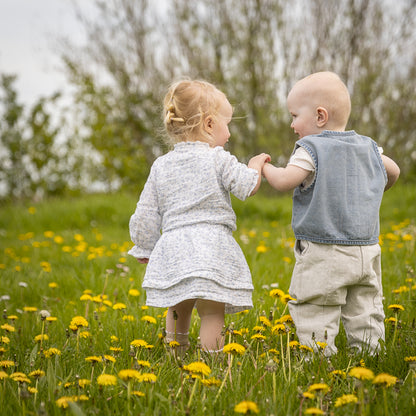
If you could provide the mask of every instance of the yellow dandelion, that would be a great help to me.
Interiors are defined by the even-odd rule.
[[[306,409],[304,413],[306,415],[324,415],[324,411],[320,409],[315,407],[311,407],[311,408]]]
[[[283,290],[279,289],[275,288],[277,289],[272,289],[269,293],[269,295],[273,298],[280,298],[284,297],[285,294]]]
[[[140,380],[140,377],[141,375],[139,371],[132,369],[127,369],[119,371],[118,375],[120,379],[124,380],[122,381]]]
[[[174,340],[172,342],[171,340],[168,344],[170,348],[176,348],[180,346],[180,343]]]
[[[81,331],[79,334],[80,338],[85,339],[89,338],[91,337],[91,333],[88,331]]]
[[[372,380],[374,377],[374,373],[369,369],[362,367],[354,367],[349,371],[348,375],[361,380]]]
[[[127,308],[125,304],[123,303],[117,303],[115,304],[111,307],[115,310],[122,310]]]
[[[140,375],[139,380],[141,382],[155,383],[157,379],[157,377],[155,374],[151,373],[144,373]]]
[[[258,341],[262,341],[266,340],[266,337],[264,335],[260,334],[253,334],[255,335],[251,336],[251,339],[254,340]]]
[[[303,392],[302,395],[304,398],[311,399],[311,400],[315,398],[315,394],[309,391],[305,391],[307,392]]]
[[[140,291],[136,289],[132,289],[134,288],[130,289],[128,292],[128,295],[135,297],[141,296],[140,295]]]
[[[201,378],[201,382],[204,386],[208,387],[212,387],[213,386],[217,387],[221,385],[221,380],[214,378],[216,377],[212,377],[207,379],[206,378],[202,379]]]
[[[156,324],[157,322],[157,321],[154,317],[146,315],[141,318],[141,321],[147,322],[151,324]]]
[[[89,356],[85,358],[85,361],[93,363],[102,362],[102,357],[100,356]]]
[[[91,384],[91,380],[87,379],[79,379],[78,382],[79,387],[84,388],[89,385]]]
[[[285,314],[287,315],[284,315],[275,322],[278,323],[284,323],[291,324],[293,323],[293,319],[290,314]]]
[[[40,264],[43,270],[44,271],[49,273],[50,271],[51,273],[51,267],[50,263],[46,261],[42,261]]]
[[[27,384],[31,383],[31,381],[27,376],[27,375],[21,372],[15,372],[10,375],[10,377],[11,379],[17,382],[22,383],[27,383]]]
[[[405,357],[404,359],[406,362],[415,363],[416,363],[416,356],[407,356],[409,357]]]
[[[101,386],[113,386],[117,384],[117,377],[113,375],[103,373],[99,376],[97,378],[97,384]]]
[[[340,378],[345,379],[346,377],[346,372],[341,370],[334,370],[330,372],[330,376],[334,378]]]
[[[298,341],[294,340],[289,342],[289,347],[293,349],[295,349],[299,347],[300,343]]]
[[[305,352],[313,352],[313,349],[310,347],[306,345],[301,344],[300,346],[299,344],[299,349]]]
[[[131,394],[136,396],[139,397],[144,397],[145,395],[146,394],[140,391],[132,391],[132,393]]]
[[[289,264],[292,262],[292,259],[289,257],[286,256],[282,258],[283,261]]]
[[[382,385],[384,387],[389,387],[396,384],[397,380],[397,377],[390,375],[386,373],[381,373],[374,377],[374,378],[372,382],[374,384]]]
[[[251,401],[243,401],[239,403],[234,407],[234,412],[239,413],[245,414],[250,413],[259,413],[259,409],[256,403],[255,403]]]
[[[46,321],[49,322],[55,322],[57,321],[57,317],[49,316],[47,318],[46,316]]]
[[[0,328],[6,331],[7,332],[12,333],[10,332],[15,332],[15,327],[6,323],[6,324],[1,325],[1,327]]]
[[[210,367],[206,364],[202,362],[196,361],[198,362],[193,362],[187,365],[184,365],[183,368],[184,370],[189,372],[192,373],[196,373],[201,374],[207,376],[211,373],[211,371]]]
[[[45,372],[43,370],[37,369],[39,370],[35,370],[29,373],[29,377],[34,377],[32,378],[38,379],[44,376],[45,376]]]
[[[55,282],[51,282],[48,284],[48,288],[49,287],[53,289],[57,288],[58,286],[59,285]]]
[[[88,322],[84,317],[80,316],[76,316],[72,318],[70,325],[78,328],[81,327],[87,327],[89,326]]]
[[[148,361],[143,360],[139,360],[135,363],[139,366],[142,367],[150,367],[150,362]]]
[[[14,315],[11,315],[7,316],[7,319],[13,321],[20,319],[17,317],[19,316]]]
[[[318,347],[322,350],[324,350],[326,348],[328,344],[326,342],[322,342],[318,341],[316,343]]]
[[[103,357],[104,360],[107,361],[114,363],[116,362],[116,358],[111,355],[104,354]]]
[[[49,336],[46,334],[41,334],[34,337],[34,339],[35,342],[40,342],[47,341],[49,340]]]
[[[28,392],[32,394],[37,394],[38,392],[37,388],[33,387],[28,387]]]
[[[393,310],[395,312],[404,311],[404,307],[402,305],[398,304],[392,304],[388,306],[388,309]]]
[[[80,298],[81,301],[89,301],[93,300],[92,296],[89,294],[83,294]]]
[[[113,335],[111,336],[110,337],[111,342],[118,342],[121,340],[116,336]]]
[[[256,251],[259,253],[264,253],[268,251],[268,249],[264,244],[260,244],[260,245],[256,247]]]
[[[344,394],[336,399],[335,403],[335,407],[340,407],[349,404],[353,403],[353,404],[358,402],[358,397],[353,394]]]
[[[131,346],[139,348],[144,347],[146,348],[149,344],[144,340],[140,339],[135,339],[137,340],[133,340],[130,344]]]
[[[265,327],[258,325],[257,325],[253,327],[253,331],[257,332],[261,332],[265,331]]]
[[[123,321],[127,321],[132,322],[136,319],[135,318],[133,315],[124,315],[122,318]]]
[[[244,346],[240,344],[236,343],[229,343],[223,347],[223,351],[224,353],[233,354],[244,354],[245,350],[246,350]]]
[[[327,384],[323,383],[316,383],[309,386],[308,390],[309,392],[320,391],[324,393],[322,394],[326,394],[329,390],[329,386]]]
[[[123,348],[119,347],[110,347],[109,349],[114,352],[117,353],[124,351]]]
[[[286,328],[284,324],[278,324],[274,326],[273,326],[271,330],[271,331],[273,335],[277,335],[286,333]]]
[[[53,356],[62,354],[61,353],[61,351],[59,349],[55,348],[50,348],[48,349],[43,351],[45,357],[47,358],[51,358]]]
[[[4,360],[0,361],[0,368],[7,368],[14,367],[15,365],[14,361],[8,360]]]
[[[2,371],[0,371],[0,380],[4,380],[4,379],[8,378],[8,374],[6,372]]]
[[[5,336],[1,336],[0,339],[0,344],[9,344],[10,342],[10,341],[9,337]]]
[[[390,318],[386,318],[385,321],[386,323],[395,324],[397,323],[397,318],[393,317],[388,317]]]
[[[269,319],[268,318],[264,316],[260,316],[259,319],[262,324],[267,327],[271,327],[272,325]]]

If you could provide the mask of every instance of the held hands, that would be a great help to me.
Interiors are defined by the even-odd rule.
[[[271,161],[271,156],[265,153],[261,153],[261,154],[255,156],[251,158],[248,164],[248,167],[251,168],[258,170],[260,174],[261,173],[264,165],[269,162]]]
[[[137,258],[138,262],[142,264],[147,264],[149,261],[149,259],[147,258]]]

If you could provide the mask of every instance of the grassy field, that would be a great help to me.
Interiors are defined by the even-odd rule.
[[[416,227],[414,214],[415,186],[396,186],[385,194],[381,214],[381,238],[387,338],[380,355],[357,354],[348,350],[343,332],[337,338],[339,353],[328,360],[320,353],[312,353],[296,343],[296,335],[287,310],[287,293],[294,261],[292,250],[294,240],[290,225],[291,195],[256,196],[245,202],[233,201],[238,218],[238,228],[235,235],[246,256],[252,272],[255,289],[253,310],[226,317],[226,341],[231,352],[209,357],[198,349],[198,316],[194,316],[191,332],[191,350],[183,357],[178,357],[173,347],[166,347],[163,341],[164,311],[146,307],[141,281],[146,267],[125,254],[129,247],[128,220],[135,207],[137,195],[92,195],[79,198],[46,200],[40,203],[4,204],[0,207],[0,306],[2,311],[0,354],[0,406],[2,415],[232,415],[236,414],[289,415],[321,414],[330,415],[416,415],[416,304],[415,251]]]

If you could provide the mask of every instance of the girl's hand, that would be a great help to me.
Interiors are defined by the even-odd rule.
[[[147,258],[137,258],[138,262],[142,264],[147,264],[149,261],[149,259]]]
[[[271,156],[265,153],[261,153],[261,154],[255,156],[251,158],[248,164],[248,167],[261,171],[265,163],[267,163],[271,161]]]

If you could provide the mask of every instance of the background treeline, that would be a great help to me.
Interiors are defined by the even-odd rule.
[[[0,193],[2,198],[40,197],[53,194],[99,190],[110,191],[124,187],[138,188],[145,179],[153,159],[167,150],[161,135],[161,101],[168,85],[182,76],[207,79],[224,91],[235,108],[229,150],[245,161],[254,154],[263,151],[271,153],[274,164],[284,164],[293,149],[295,137],[289,126],[290,120],[285,104],[286,94],[296,80],[314,71],[333,70],[343,78],[352,94],[352,114],[348,128],[373,137],[401,167],[403,180],[416,179],[416,25],[416,0],[406,0],[213,0],[94,0],[99,14],[92,20],[78,12],[87,36],[85,45],[74,45],[70,39],[60,39],[58,48],[71,91],[70,99],[59,94],[42,98],[29,109],[21,105],[14,86],[15,75],[2,74],[0,82]]]

